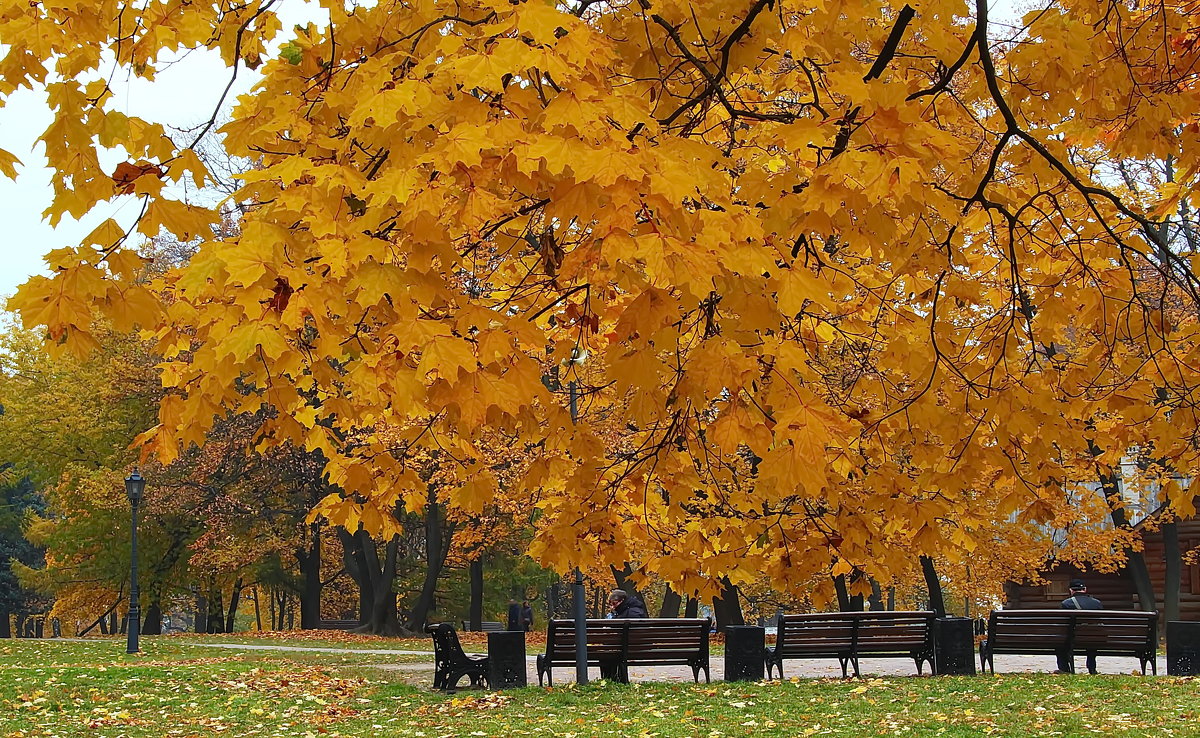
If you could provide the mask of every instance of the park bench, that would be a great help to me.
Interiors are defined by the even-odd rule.
[[[783,678],[783,663],[784,659],[838,658],[845,678],[849,667],[853,668],[854,676],[859,677],[859,659],[866,657],[907,657],[913,659],[920,675],[923,662],[928,661],[932,671],[934,654],[933,635],[934,612],[903,612],[842,612],[780,615],[775,646],[766,648],[767,677],[771,677],[773,669],[778,669],[779,679]]]
[[[710,680],[708,638],[711,624],[708,618],[650,618],[644,619],[595,619],[587,621],[587,662],[589,666],[599,666],[603,672],[622,682],[628,682],[629,665],[650,666],[684,665],[691,667],[695,682],[701,670],[705,672],[706,682]],[[576,656],[574,620],[551,620],[548,626],[546,652],[537,656],[538,683],[552,683],[552,670],[554,666],[573,667]]]
[[[432,636],[434,645],[435,667],[433,687],[449,691],[455,689],[458,682],[463,676],[468,676],[472,686],[483,686],[488,679],[488,656],[470,656],[463,651],[456,632],[452,625],[446,622],[428,626],[427,630]]]
[[[493,621],[482,621],[479,630],[475,631],[470,626],[470,621],[463,620],[461,630],[464,632],[492,632],[505,630],[504,623]]]
[[[348,619],[346,620],[322,620],[318,621],[317,629],[322,630],[351,630],[359,626],[360,622],[354,619]]]
[[[990,666],[994,674],[994,654],[1043,655],[1056,655],[1062,652],[1082,655],[1090,653],[1099,656],[1126,656],[1138,658],[1144,675],[1148,663],[1156,675],[1157,613],[1140,611],[1055,609],[1051,610],[998,610],[992,612],[989,619],[986,640],[979,645],[981,668],[985,670]]]

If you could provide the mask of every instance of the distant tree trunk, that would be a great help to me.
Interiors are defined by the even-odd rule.
[[[929,606],[938,618],[946,617],[946,611],[943,593],[940,580],[936,570],[935,562],[931,556],[921,555],[920,562],[928,593]]]
[[[661,608],[659,613],[659,617],[664,618],[675,618],[679,617],[679,613],[682,602],[682,598],[680,594],[676,592],[668,585],[664,595]]]
[[[484,575],[482,553],[477,558],[471,561],[469,567],[470,589],[469,620],[471,630],[479,632],[482,628]]]
[[[849,598],[850,602],[850,611],[855,612],[863,612],[865,603],[863,594],[862,593],[851,594]],[[855,569],[849,581],[851,585],[857,585],[863,577],[861,570]]]
[[[1165,622],[1180,619],[1179,605],[1182,576],[1182,564],[1177,525],[1175,521],[1162,524],[1161,530],[1164,544],[1165,577],[1164,588],[1164,617],[1160,618],[1161,627],[1165,629]]]
[[[194,629],[196,633],[208,633],[208,606],[206,597],[197,588],[196,595],[194,617]]]
[[[1157,610],[1157,605],[1153,584],[1143,552],[1128,546],[1124,551],[1128,563],[1127,567],[1139,599],[1139,608],[1147,612]],[[1110,516],[1115,527],[1119,529],[1131,527],[1124,508],[1124,500],[1120,490],[1119,479],[1110,467],[1104,466],[1099,474],[1099,479],[1104,497],[1110,511]],[[1093,456],[1098,456],[1103,452],[1089,439],[1089,449]]]
[[[840,574],[832,578],[834,585],[840,611],[846,612],[851,610],[851,602],[846,582],[845,575]]]
[[[19,613],[16,618],[16,627],[17,637],[20,638],[25,636],[25,632],[24,627],[27,616]],[[102,634],[108,635],[107,633],[102,626]]]
[[[319,524],[314,523],[308,527],[307,547],[298,547],[295,553],[302,578],[300,597],[301,629],[315,629],[319,627],[322,589],[321,582],[321,536]]]
[[[285,630],[286,625],[287,596],[286,591],[280,589],[275,596],[276,622],[275,629],[280,631]]]
[[[896,590],[894,586],[889,586],[887,593],[887,600],[886,607],[887,611],[895,611],[895,596]]]
[[[244,586],[242,578],[238,577],[234,584],[230,599],[230,604],[226,615],[224,632],[229,633],[235,632],[235,621],[242,590]]]
[[[115,605],[109,613],[109,634],[116,634],[118,630],[118,615]]]
[[[207,622],[209,634],[224,632],[224,607],[222,594],[219,587],[214,582],[211,586],[210,592],[207,600],[208,604]]]
[[[882,590],[878,582],[873,578],[870,578],[871,594],[868,601],[870,611],[884,611],[884,606],[883,595]]]
[[[252,592],[254,606],[256,629],[259,632],[263,632],[260,608],[260,589],[256,584]]]
[[[367,561],[364,545],[358,533],[352,534],[342,528],[338,528],[337,533],[342,544],[343,558],[343,565],[348,574],[355,583],[359,591],[359,622],[361,628],[369,623],[374,595],[374,590],[371,577],[368,571]],[[374,542],[370,541],[370,546],[374,547]]]
[[[684,617],[689,618],[697,618],[699,613],[698,606],[699,608],[699,602],[697,598],[693,597],[688,597],[685,604],[685,610]]]
[[[422,633],[426,625],[428,615],[433,607],[437,583],[449,553],[454,532],[454,527],[442,520],[441,507],[437,500],[437,485],[427,484],[427,502],[425,510],[425,534],[426,568],[422,589],[413,608],[406,626],[411,632]]]
[[[721,594],[713,600],[713,607],[716,618],[716,625],[718,630],[723,632],[730,625],[744,625],[745,622],[740,603],[740,594],[738,588],[726,577],[722,577],[720,581],[722,586]]]
[[[144,635],[161,635],[162,631],[162,616],[161,605],[157,596],[150,603],[146,611],[141,633]]]

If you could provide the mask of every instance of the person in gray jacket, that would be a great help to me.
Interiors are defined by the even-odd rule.
[[[1102,603],[1097,599],[1087,594],[1087,588],[1084,582],[1078,578],[1069,582],[1070,597],[1063,600],[1061,604],[1062,609],[1089,610],[1104,610]],[[1074,673],[1074,661],[1073,654],[1065,652],[1058,652],[1058,673]],[[1090,674],[1097,674],[1096,656],[1093,651],[1086,654],[1086,666]]]

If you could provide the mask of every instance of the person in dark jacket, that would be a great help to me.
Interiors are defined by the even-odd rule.
[[[1104,610],[1102,603],[1097,599],[1088,595],[1086,585],[1082,580],[1074,579],[1069,582],[1070,597],[1062,601],[1061,609],[1088,610]],[[1058,657],[1058,671],[1062,673],[1074,673],[1074,662],[1073,653],[1059,652]],[[1087,652],[1086,657],[1086,666],[1090,674],[1097,674],[1096,656],[1094,652]]]
[[[534,614],[530,603],[528,600],[524,600],[522,605],[521,616],[524,631],[531,631],[533,628]]]
[[[630,595],[623,590],[618,589],[611,592],[608,599],[611,617],[616,618],[647,618],[647,611],[645,605],[639,598]]]
[[[514,599],[510,599],[508,606],[506,629],[509,631],[517,631],[526,630],[523,626],[522,619],[521,605]]]

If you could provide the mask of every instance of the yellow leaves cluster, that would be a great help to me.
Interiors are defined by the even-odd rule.
[[[137,230],[203,240],[195,260],[163,281],[166,309],[156,308],[111,225],[85,248],[52,255],[55,277],[34,279],[14,301],[24,318],[73,349],[84,349],[97,311],[123,326],[156,326],[168,395],[149,441],[168,459],[225,412],[265,410],[264,446],[288,443],[324,453],[337,492],[312,511],[338,525],[388,534],[397,508],[420,509],[431,483],[453,510],[475,517],[506,500],[534,500],[540,515],[534,550],[553,566],[637,562],[680,586],[710,590],[717,575],[764,572],[791,585],[823,573],[869,574],[883,581],[911,567],[914,551],[958,561],[991,544],[1005,553],[1038,540],[1037,525],[1062,518],[1062,491],[1134,448],[1151,448],[1182,472],[1198,459],[1194,442],[1165,419],[1189,418],[1197,344],[1191,263],[1182,280],[1158,277],[1139,212],[1158,217],[1184,204],[1192,174],[1125,207],[1087,161],[1094,155],[1178,157],[1181,172],[1197,172],[1196,93],[1151,64],[1131,69],[1120,60],[1157,58],[1152,42],[1085,30],[1106,17],[1132,21],[1136,11],[1082,0],[1037,16],[1021,45],[977,44],[961,2],[926,4],[887,54],[893,7],[785,0],[736,8],[711,0],[590,8],[583,19],[552,3],[464,0],[451,11],[434,2],[331,9],[331,27],[299,29],[223,130],[230,153],[260,160],[236,197],[253,205],[236,235],[211,236],[212,213],[165,197],[157,175],[121,180],[147,206]],[[103,106],[107,91],[89,76],[101,57],[93,50],[66,65],[48,89],[56,117],[44,140],[57,176],[52,218],[83,213],[114,194],[113,177],[98,168],[95,146],[124,146],[133,161],[175,181],[204,181],[204,165],[166,140],[161,128]],[[138,74],[152,75],[157,52],[203,44],[256,66],[279,25],[269,11],[159,5],[139,11],[135,43],[121,42],[100,0],[70,12],[75,43],[109,51]],[[67,41],[31,24],[32,9],[0,21],[13,46],[0,65],[0,94],[42,78]],[[511,474],[494,452],[507,444],[537,456]],[[1182,16],[1174,9],[1151,22],[1182,35]],[[0,172],[12,177],[16,159],[0,151]],[[1020,537],[1002,530],[1016,515]]]

